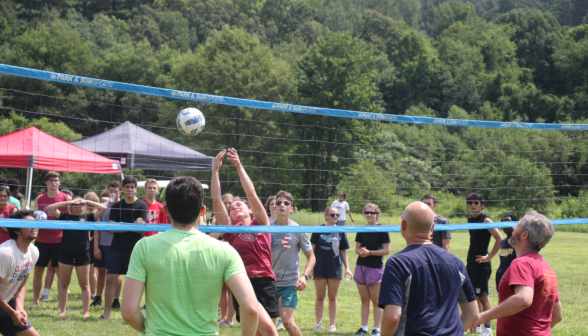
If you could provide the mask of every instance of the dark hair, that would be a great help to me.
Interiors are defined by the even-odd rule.
[[[506,213],[506,214],[502,216],[501,222],[514,221],[519,221],[519,217],[512,213]],[[509,228],[503,228],[503,231],[507,234],[507,238],[509,238],[511,237],[513,232],[513,228],[511,227],[507,227]]]
[[[7,178],[3,176],[0,176],[0,184],[6,184]]]
[[[61,192],[66,194],[70,196],[73,200],[74,197],[74,193],[71,190],[67,189],[62,189]]]
[[[19,210],[15,212],[11,213],[10,218],[15,219],[21,219],[29,216],[34,218],[34,212],[31,210],[22,209],[24,210]],[[19,228],[7,228],[7,230],[11,239],[17,240],[18,236],[16,233],[17,230],[22,230]]]
[[[119,188],[120,190],[120,186],[121,186],[119,182],[117,181],[112,181],[108,183],[107,187]]]
[[[291,205],[293,206],[293,198],[291,193],[284,191],[280,190],[276,195],[276,200],[282,197],[287,199],[288,200],[292,203]]]
[[[424,195],[421,199],[421,202],[428,199],[432,200],[434,204],[437,204],[437,199],[434,195],[430,194],[428,194]]]
[[[271,213],[270,209],[269,209],[271,201],[276,199],[276,196],[269,196],[265,203],[264,207],[265,207],[266,212],[268,215],[268,217]]]
[[[9,178],[8,180],[7,178],[6,184],[10,187],[10,191],[11,193],[18,192],[20,185],[20,181],[15,178]]]
[[[339,192],[339,195],[343,194],[344,199],[346,199],[346,195],[345,192]]]
[[[61,179],[61,177],[59,173],[55,171],[51,171],[47,172],[44,178],[44,180],[45,182],[50,179],[53,178],[57,178]]]
[[[166,188],[165,195],[166,205],[174,224],[183,225],[190,225],[197,221],[201,212],[204,196],[204,191],[202,185],[196,178],[189,176],[182,176],[172,179]]]
[[[5,191],[7,195],[7,196],[11,196],[9,188],[9,186],[5,185],[0,185],[0,191]]]
[[[109,193],[108,190],[103,190],[100,195],[100,197],[109,197]]]
[[[466,201],[480,201],[480,202],[483,206],[485,203],[485,201],[483,195],[478,193],[469,193],[466,197]]]
[[[135,187],[137,187],[137,179],[133,176],[126,176],[123,180],[122,185],[123,187],[128,184],[134,184]]]

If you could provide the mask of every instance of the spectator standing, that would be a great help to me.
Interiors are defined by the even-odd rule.
[[[155,199],[155,198],[159,191],[158,182],[154,179],[147,179],[145,183],[145,188],[146,198],[141,200],[146,203],[148,207],[147,224],[151,224],[155,225],[160,224],[168,224],[167,216],[163,212],[163,205]],[[153,232],[144,232],[144,236],[146,237],[154,235],[158,233],[158,230]]]
[[[433,231],[430,238],[431,242],[436,245],[444,249],[448,252],[450,252],[451,230],[443,230],[441,231]],[[435,213],[434,224],[450,224],[448,220],[442,216],[436,214],[437,203],[437,199],[434,195],[430,194],[426,194],[421,198],[421,202],[422,202],[429,206],[434,213]]]
[[[91,260],[89,273],[90,272],[89,280],[91,296],[91,299],[94,301],[97,287],[97,277],[96,270],[94,266],[95,259],[94,254],[94,237],[95,231],[90,229],[90,256]],[[96,193],[92,192],[88,192],[84,195],[83,199],[97,203],[101,203],[100,199]],[[98,208],[88,205],[85,210],[86,210],[85,214],[93,213],[96,221],[100,216],[97,216],[98,212]],[[105,208],[106,211],[106,205]]]
[[[101,319],[110,319],[110,312],[113,307],[112,305],[115,292],[115,285],[119,276],[127,273],[128,267],[130,260],[131,254],[135,245],[142,237],[142,233],[133,231],[114,231],[114,236],[109,252],[110,256],[106,268],[108,269],[104,309]],[[146,223],[147,219],[147,204],[135,196],[137,185],[137,181],[135,177],[131,176],[126,176],[122,182],[123,192],[125,197],[118,202],[112,205],[109,218],[109,222],[122,223]]]
[[[276,200],[276,196],[270,196],[266,201],[264,206],[268,215],[270,222],[274,221],[277,219]]]
[[[500,282],[503,276],[506,271],[510,266],[513,260],[517,258],[516,252],[513,247],[509,243],[509,241],[512,236],[513,228],[503,228],[503,232],[508,236],[502,240],[501,244],[501,248],[499,254],[500,261],[500,265],[496,273],[496,288],[498,292]],[[515,221],[519,222],[519,218],[515,215],[510,213],[506,213],[502,218],[501,222]]]
[[[346,215],[350,215],[349,216],[354,223],[356,222],[355,221],[351,214],[349,205],[345,200],[347,195],[343,192],[339,192],[339,199],[332,202],[331,206],[335,207],[338,209],[339,215],[337,226],[345,226],[346,224]]]
[[[18,211],[17,207],[12,204],[8,203],[9,193],[9,187],[5,185],[0,185],[0,218],[10,218],[10,215],[15,212]],[[8,232],[7,228],[1,227],[0,230],[0,244],[10,239],[10,236]]]
[[[9,188],[9,198],[8,202],[13,205],[17,207],[18,210],[21,210],[22,205],[18,197],[19,193],[20,183],[16,178],[9,178],[6,180],[6,184]],[[0,184],[4,184],[1,182],[0,180]]]
[[[58,273],[58,263],[61,239],[63,234],[62,230],[44,229],[40,229],[34,244],[39,249],[39,257],[34,269],[33,282],[33,306],[38,305],[40,300],[45,301],[49,300],[48,296],[51,289],[54,275]],[[59,191],[61,180],[60,174],[54,171],[50,171],[45,174],[44,180],[47,187],[47,192],[38,196],[35,201],[34,210],[44,211],[47,216],[47,220],[55,220],[54,216],[49,210],[49,205],[59,202],[71,200],[70,196]],[[41,289],[43,282],[43,273],[47,267],[52,269],[47,271],[47,276],[43,290],[43,295],[41,298]],[[65,206],[58,209],[62,212],[68,212]]]

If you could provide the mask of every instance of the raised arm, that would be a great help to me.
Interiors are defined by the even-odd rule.
[[[221,193],[221,189],[219,175],[219,170],[222,165],[222,161],[227,150],[223,150],[215,157],[212,171],[211,186],[211,195],[213,203],[213,211],[216,221],[217,225],[229,225],[230,223],[229,217],[226,209],[222,201]]]
[[[102,216],[107,209],[108,208],[104,205],[103,204],[88,200],[83,200],[83,204],[84,204],[87,206],[93,207],[97,209],[96,213],[94,213],[94,216],[95,220],[99,220],[97,219]]]
[[[52,204],[48,207],[49,210],[53,215],[56,219],[59,219],[61,214],[60,210],[57,208],[61,207],[66,206],[70,204],[74,204],[76,202],[72,201],[63,201],[65,202],[60,202]]]
[[[237,151],[232,147],[227,154],[228,157],[235,166],[239,175],[242,186],[247,196],[248,201],[253,213],[259,224],[264,225],[269,225],[269,219],[266,212],[263,204],[260,200],[256,193],[254,186],[252,182],[241,163]],[[219,185],[219,192],[220,190],[220,183]]]
[[[488,255],[484,256],[477,256],[479,260],[480,263],[486,263],[490,262],[492,258],[496,255],[500,249],[502,240],[503,238],[499,230],[495,228],[491,229],[487,229],[495,239],[495,243],[492,249]],[[491,222],[491,220],[487,218],[485,221],[488,220]]]

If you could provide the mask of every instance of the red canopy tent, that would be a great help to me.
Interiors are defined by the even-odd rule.
[[[0,167],[11,168],[28,168],[27,179],[27,208],[30,204],[33,168],[47,170],[109,174],[123,174],[119,162],[81,148],[46,133],[34,127],[29,127],[0,137]]]

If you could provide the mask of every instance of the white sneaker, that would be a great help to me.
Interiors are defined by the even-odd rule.
[[[492,330],[491,328],[487,328],[483,327],[482,330],[482,332],[478,335],[481,336],[493,336]]]
[[[284,330],[285,328],[282,322],[281,318],[278,318],[278,324],[276,329],[279,330]]]
[[[49,300],[49,298],[47,294],[42,294],[40,300],[42,302],[48,302]]]
[[[314,328],[313,330],[316,331],[322,330],[322,324],[318,323]]]
[[[479,333],[478,334],[482,332],[482,326],[480,325],[479,324],[476,328],[475,333]]]
[[[335,325],[330,325],[329,330],[329,332],[336,332],[336,328]]]

